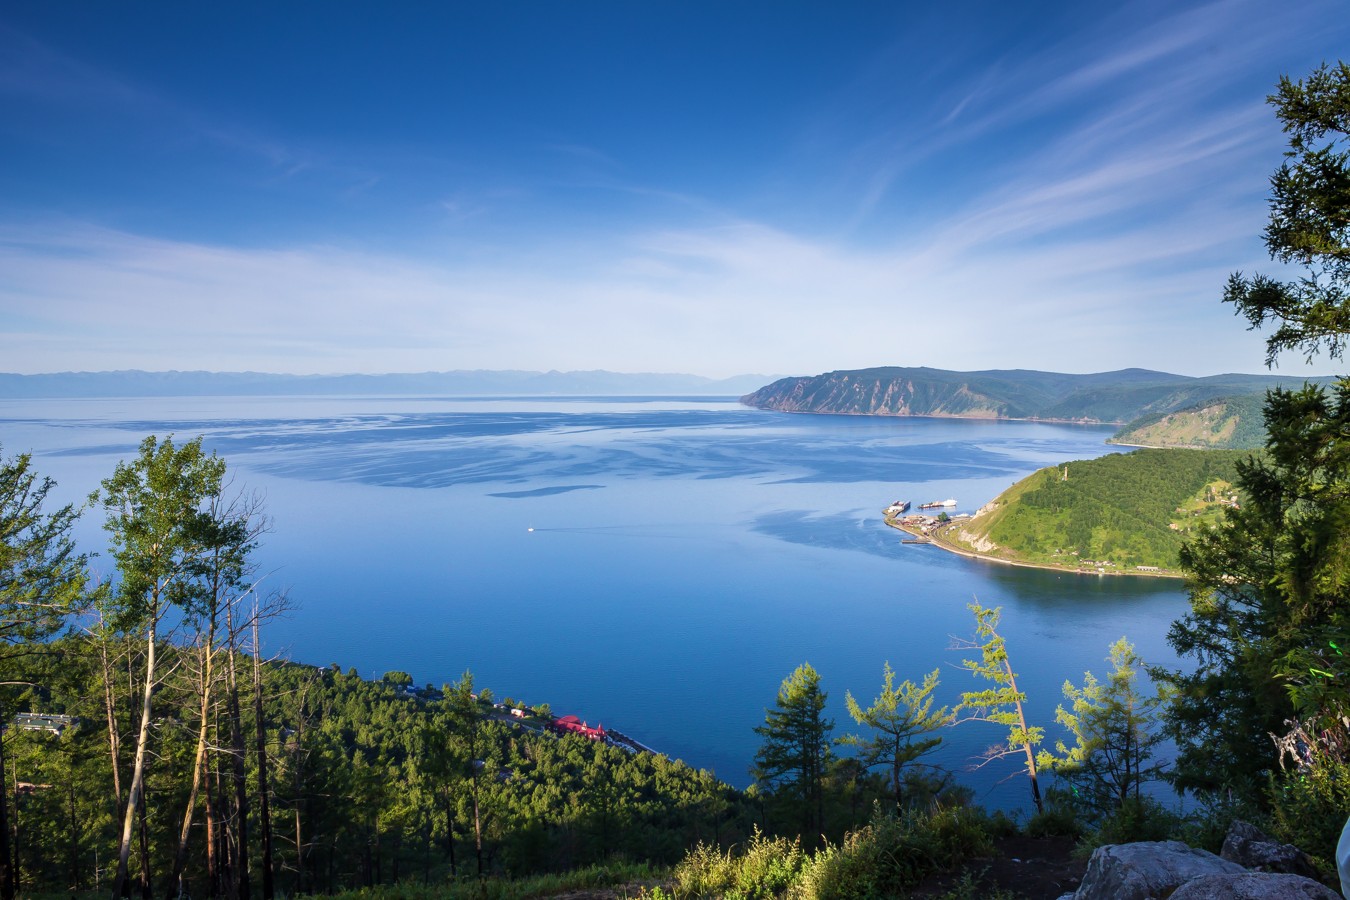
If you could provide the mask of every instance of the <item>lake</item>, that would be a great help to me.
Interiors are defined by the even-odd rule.
[[[940,666],[944,702],[983,686],[962,670],[951,640],[973,635],[969,602],[1003,607],[1003,631],[1035,724],[1060,737],[1052,719],[1064,680],[1104,672],[1108,645],[1125,634],[1148,661],[1173,661],[1164,633],[1187,606],[1179,581],[1079,576],[1000,566],[900,542],[901,534],[883,525],[881,510],[894,500],[958,499],[957,512],[972,512],[1011,484],[1042,466],[1109,453],[1110,428],[1002,421],[793,415],[748,409],[729,398],[360,398],[0,400],[0,443],[6,456],[31,450],[39,473],[56,478],[62,499],[81,500],[150,434],[204,439],[229,462],[236,484],[263,492],[274,527],[256,556],[268,587],[287,590],[297,609],[265,633],[266,650],[305,662],[354,667],[369,678],[397,668],[436,686],[472,669],[479,687],[612,727],[742,787],[758,741],[754,734],[784,677],[806,660],[821,673],[839,735],[853,728],[843,703],[848,690],[866,706],[880,690],[883,662],[911,681]],[[987,805],[1015,809],[1031,804],[1011,761],[960,775]],[[1004,731],[973,722],[948,730],[940,761],[959,771]],[[98,509],[82,518],[77,537],[91,551],[105,547]]]

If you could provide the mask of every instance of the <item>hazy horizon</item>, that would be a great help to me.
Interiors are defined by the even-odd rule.
[[[814,372],[773,373],[737,372],[724,376],[709,375],[689,370],[658,371],[654,370],[626,371],[592,367],[573,369],[476,368],[367,371],[288,372],[271,370],[186,368],[172,369],[123,368],[119,369],[68,369],[33,372],[0,371],[0,375],[27,377],[46,377],[60,375],[108,375],[131,374],[158,375],[174,374],[193,375],[250,375],[295,378],[389,377],[470,374],[576,375],[592,374],[631,377],[657,377],[690,378],[714,381],[728,381],[745,378],[777,379],[815,376],[833,372],[858,371],[883,368],[927,368],[961,374],[996,371],[1033,371],[1057,374],[1078,375],[1108,374],[1119,371],[1142,370],[1189,378],[1202,378],[1229,375],[1281,378],[1318,377],[1340,377],[1341,372],[1323,376],[1310,372],[1283,372],[1277,369],[1207,371],[1198,373],[1191,371],[1154,369],[1144,366],[1122,366],[1117,368],[1074,370],[1026,366],[959,369],[942,366],[923,366],[898,363],[878,363],[858,366],[838,366]],[[1338,362],[1330,368],[1341,368]]]

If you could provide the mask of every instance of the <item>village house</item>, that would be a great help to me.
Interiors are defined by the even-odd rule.
[[[551,727],[560,734],[580,734],[592,740],[601,741],[606,738],[606,732],[602,725],[593,728],[573,714],[553,720]]]

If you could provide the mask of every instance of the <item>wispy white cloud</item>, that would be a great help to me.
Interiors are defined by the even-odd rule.
[[[17,371],[138,367],[334,372],[475,368],[663,370],[728,375],[746,371],[811,371],[889,363],[968,368],[1021,367],[1087,372],[1136,365],[1192,373],[1259,369],[1263,346],[1217,300],[1228,271],[1264,265],[1258,240],[1265,180],[1281,141],[1260,98],[1224,93],[1233,62],[1289,36],[1271,13],[1232,34],[1217,25],[1255,10],[1243,0],[1175,12],[1160,5],[1143,17],[1133,5],[1038,55],[1008,56],[947,81],[905,70],[916,35],[866,65],[829,112],[804,129],[798,154],[817,157],[842,176],[776,172],[792,195],[815,193],[794,227],[707,190],[641,182],[626,161],[580,141],[549,144],[529,186],[420,158],[413,171],[451,173],[426,186],[413,202],[446,232],[405,251],[374,250],[364,231],[327,244],[303,235],[263,248],[175,239],[52,217],[0,219],[0,359]],[[24,38],[21,64],[0,63],[0,92],[44,103],[107,105],[125,116],[166,121],[194,138],[254,159],[275,180],[300,179],[321,170],[355,199],[397,177],[371,161],[398,156],[389,146],[350,156],[295,149],[301,144],[222,122]],[[554,216],[548,228],[502,223],[494,213],[509,204],[523,221],[535,210]],[[559,213],[534,196],[553,187],[585,198]],[[622,195],[623,214],[600,201]],[[569,223],[586,216],[585,234]]]
[[[949,185],[956,200],[966,184],[979,184],[981,174],[960,168],[971,156],[982,160],[993,178],[1009,178],[1019,169],[1043,167],[1050,151],[1066,161],[1086,161],[1093,153],[1146,154],[1179,131],[1205,131],[1208,122],[1248,115],[1264,96],[1233,96],[1234,73],[1250,71],[1255,60],[1270,60],[1296,39],[1305,22],[1250,0],[1223,0],[1198,7],[1130,3],[1112,10],[1085,29],[1060,36],[1054,44],[1014,56],[1010,54],[964,70],[942,67],[933,58],[934,50],[885,54],[833,101],[805,143],[826,154],[842,150],[821,135],[861,136],[847,152],[858,197],[850,228],[859,228],[891,202],[904,204],[935,173],[955,166]],[[921,78],[915,67],[932,67],[936,72]],[[1055,146],[1048,148],[1031,138],[1038,133]],[[890,98],[884,110],[877,110],[878,97]],[[903,185],[903,196],[892,196]]]
[[[251,250],[175,242],[65,223],[0,230],[0,308],[25,310],[22,327],[0,337],[0,353],[16,370],[35,371],[88,367],[93,359],[130,358],[149,368],[278,369],[301,372],[495,368],[604,368],[732,374],[743,371],[806,371],[882,363],[925,364],[958,368],[1033,367],[1086,371],[1138,364],[1190,372],[1259,367],[1259,338],[1243,334],[1215,298],[1229,262],[1198,267],[1188,261],[1242,241],[1234,229],[1201,234],[1179,220],[1160,233],[1071,238],[1030,247],[952,240],[959,222],[937,230],[926,243],[865,252],[752,221],[615,236],[602,245],[546,247],[502,267],[449,266],[334,247]],[[1017,214],[994,208],[989,219],[1007,222]]]

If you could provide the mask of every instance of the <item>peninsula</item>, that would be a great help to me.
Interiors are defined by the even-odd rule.
[[[893,505],[887,512],[886,523],[909,533],[913,538],[969,557],[1018,565],[1097,575],[1115,574],[1180,577],[1178,554],[1184,540],[1198,528],[1218,522],[1226,509],[1242,502],[1235,489],[1236,463],[1247,455],[1241,452],[1164,449],[1147,449],[1090,460],[1080,460],[1041,469],[1011,487],[970,517],[903,515]]]

